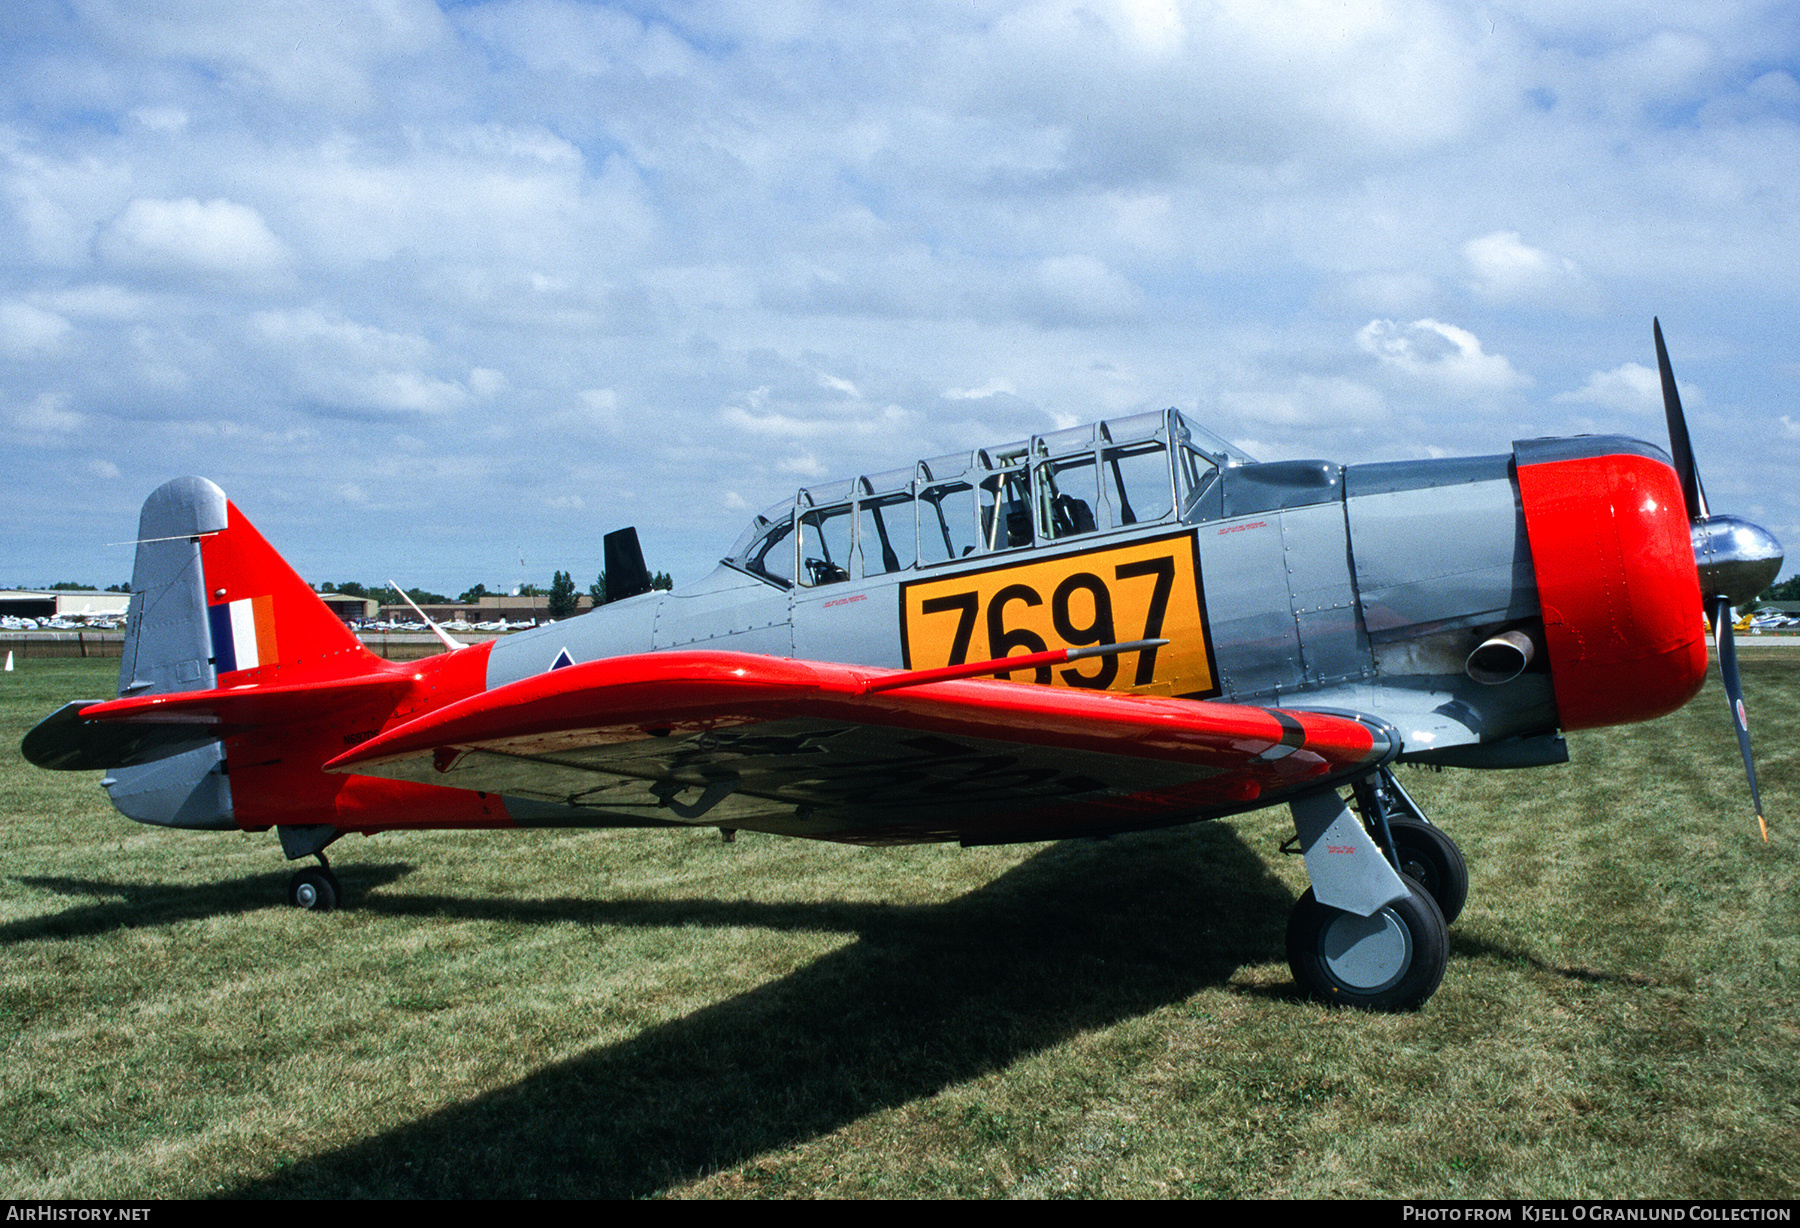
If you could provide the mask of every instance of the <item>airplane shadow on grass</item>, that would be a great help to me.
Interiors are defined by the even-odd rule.
[[[1292,895],[1229,828],[1208,824],[1171,832],[1052,846],[976,891],[937,906],[564,901],[548,909],[609,925],[767,925],[776,929],[851,930],[859,938],[792,974],[631,1038],[550,1066],[517,1083],[348,1148],[297,1162],[226,1197],[628,1197],[648,1195],[983,1075],[1082,1033],[1183,1000],[1202,988],[1224,984],[1240,966],[1282,959],[1282,934]],[[405,908],[452,915],[489,910],[487,902],[410,900]],[[547,907],[495,904],[516,920]]]
[[[182,921],[248,913],[274,907],[287,908],[287,873],[267,873],[195,886],[154,884],[94,878],[18,875],[12,880],[24,886],[61,895],[84,897],[86,902],[51,913],[0,925],[0,947],[26,941],[76,939],[120,930],[172,924]],[[359,891],[395,882],[413,870],[409,865],[357,865],[349,876]]]

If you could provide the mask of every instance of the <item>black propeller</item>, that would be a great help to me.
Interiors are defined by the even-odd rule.
[[[1731,607],[1751,599],[1775,579],[1785,558],[1780,542],[1766,530],[1740,518],[1710,513],[1695,462],[1685,420],[1659,321],[1652,322],[1673,461],[1682,484],[1704,604],[1712,620],[1721,673],[1763,841],[1769,839],[1757,784],[1734,642]]]

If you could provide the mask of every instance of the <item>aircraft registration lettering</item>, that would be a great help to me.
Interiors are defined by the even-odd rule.
[[[901,633],[905,669],[927,669],[992,658],[1145,639],[1167,639],[1168,646],[1084,661],[1067,667],[1039,667],[1028,681],[1051,685],[1196,696],[1219,693],[1203,606],[1196,542],[1190,531],[1153,539],[1103,547],[1048,559],[1026,559],[973,572],[910,582],[901,587]]]

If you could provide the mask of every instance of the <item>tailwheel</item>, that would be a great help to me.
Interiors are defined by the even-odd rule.
[[[1446,925],[1455,923],[1467,899],[1469,883],[1466,862],[1457,844],[1438,827],[1410,818],[1390,818],[1390,829],[1399,868],[1402,874],[1416,881],[1438,905]]]
[[[322,866],[300,870],[291,877],[288,887],[288,898],[292,905],[312,911],[327,912],[334,910],[342,897],[342,890],[338,879],[330,869]]]
[[[1368,1010],[1394,1012],[1415,1009],[1424,1003],[1439,986],[1447,966],[1448,940],[1445,918],[1432,897],[1415,882],[1402,878],[1411,893],[1365,918],[1318,902],[1310,888],[1291,912],[1287,935],[1288,959],[1297,983],[1316,998]]]

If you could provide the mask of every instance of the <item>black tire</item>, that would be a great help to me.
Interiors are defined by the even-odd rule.
[[[1442,980],[1448,962],[1448,929],[1434,899],[1415,882],[1404,879],[1412,894],[1366,918],[1318,903],[1311,888],[1301,897],[1290,915],[1287,937],[1288,960],[1297,984],[1320,1000],[1375,1011],[1396,1012],[1417,1009],[1431,996]]]
[[[338,879],[333,872],[326,868],[315,867],[299,871],[291,877],[288,887],[289,904],[312,911],[328,912],[337,908],[342,892]]]
[[[1390,829],[1402,873],[1416,880],[1437,903],[1447,925],[1456,921],[1466,903],[1469,884],[1466,862],[1457,844],[1439,828],[1413,819],[1390,820]]]

